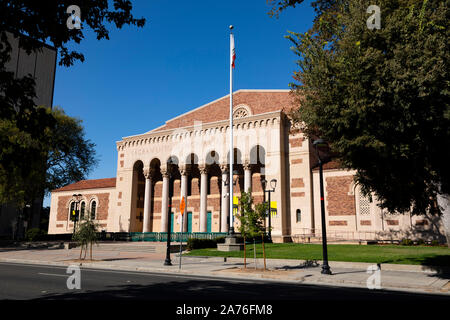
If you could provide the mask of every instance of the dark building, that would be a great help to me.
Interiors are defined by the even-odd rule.
[[[56,62],[57,52],[55,48],[43,43],[40,50],[27,54],[25,50],[19,47],[19,38],[15,38],[12,34],[8,33],[8,41],[12,48],[11,57],[10,61],[6,63],[6,70],[14,72],[15,78],[21,78],[27,75],[31,75],[35,81],[35,86],[36,96],[35,101],[36,105],[52,108],[56,67]],[[21,237],[28,228],[39,227],[40,215],[43,199],[37,199],[24,210],[30,218],[29,222],[18,218],[18,209],[14,206],[7,204],[0,204],[0,237],[9,237],[13,235]]]

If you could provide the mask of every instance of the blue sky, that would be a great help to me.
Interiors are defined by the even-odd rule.
[[[117,153],[115,143],[123,137],[143,133],[164,124],[166,120],[228,94],[229,90],[229,24],[234,25],[235,42],[237,55],[234,76],[234,90],[245,89],[288,89],[296,66],[295,62],[297,58],[290,49],[292,43],[283,37],[290,31],[303,32],[311,27],[314,13],[308,1],[302,5],[283,12],[278,19],[269,17],[268,13],[270,9],[265,0],[232,0],[222,1],[200,0],[193,1],[137,0],[133,2],[133,13],[136,18],[145,17],[147,21],[144,28],[126,27],[119,30],[111,28],[110,40],[97,41],[92,32],[87,32],[83,43],[72,47],[85,54],[85,63],[78,62],[70,68],[57,66],[53,104],[62,107],[68,115],[82,119],[87,138],[95,143],[100,162],[88,177],[92,179],[116,176]],[[45,204],[50,204],[47,198]]]

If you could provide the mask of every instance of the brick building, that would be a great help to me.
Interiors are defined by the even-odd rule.
[[[229,145],[229,97],[228,95],[171,119],[161,126],[143,134],[127,137],[117,142],[117,174],[116,178],[82,181],[52,191],[49,233],[67,233],[72,231],[73,225],[69,220],[69,212],[74,204],[72,194],[82,194],[82,211],[89,211],[106,232],[167,232],[167,219],[171,218],[173,230],[180,231],[179,216],[179,204],[182,197],[186,199],[186,218],[183,227],[184,232],[227,232],[229,227],[229,186],[227,182]],[[233,93],[234,111],[234,180],[233,195],[239,195],[241,190],[251,190],[255,204],[264,200],[262,180],[270,181],[276,178],[277,184],[270,198],[277,210],[271,221],[273,229],[272,234],[274,241],[298,241],[320,233],[321,226],[319,188],[319,175],[316,167],[317,161],[311,142],[302,133],[293,131],[286,113],[294,104],[289,90],[240,90]],[[383,237],[401,238],[409,233],[434,234],[433,221],[424,216],[396,215],[385,213],[376,205],[376,199],[372,202],[361,194],[353,181],[354,171],[340,168],[332,162],[325,165],[324,181],[327,229],[329,237],[339,239],[373,239]],[[173,210],[169,214],[169,202]]]

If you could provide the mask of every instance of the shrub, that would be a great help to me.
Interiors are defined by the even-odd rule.
[[[431,246],[439,246],[440,244],[438,240],[432,240],[431,242]]]
[[[425,245],[425,241],[422,239],[420,239],[416,241],[416,244],[419,245]]]
[[[25,235],[25,239],[28,241],[34,241],[43,240],[47,234],[46,231],[42,230],[38,228],[32,228],[28,230],[27,230]]]
[[[400,244],[405,246],[409,246],[413,245],[413,241],[411,239],[405,238],[401,240]]]
[[[224,243],[225,241],[225,237],[218,237],[214,239],[201,239],[189,238],[187,242],[187,250],[199,249],[208,248],[216,248],[218,243]],[[239,237],[238,240],[239,242]]]

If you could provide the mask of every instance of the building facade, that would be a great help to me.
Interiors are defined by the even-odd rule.
[[[55,48],[43,43],[39,51],[27,53],[26,50],[20,47],[20,38],[15,36],[7,31],[7,38],[12,50],[10,55],[10,59],[5,65],[6,71],[13,73],[15,78],[19,79],[30,75],[35,81],[35,90],[36,94],[34,101],[37,106],[45,106],[52,109],[56,66],[57,52]],[[0,203],[0,237],[23,237],[26,229],[39,227],[40,221],[40,214],[43,202],[43,198],[38,198],[25,209],[29,218],[27,222],[25,219],[20,218],[21,211],[14,205],[7,203]]]
[[[82,194],[85,208],[91,208],[94,201],[97,212],[93,214],[106,232],[167,232],[167,219],[171,219],[172,232],[227,232],[229,228],[229,192],[231,184],[228,177],[229,141],[229,97],[228,95],[167,121],[163,126],[140,135],[126,137],[116,143],[117,151],[117,176],[112,179],[89,180],[76,183],[52,192],[49,233],[66,233],[72,231],[73,225],[69,219],[69,213],[73,205],[73,194]],[[317,159],[310,140],[297,130],[292,129],[287,113],[294,105],[293,98],[288,90],[240,90],[233,93],[234,145],[233,195],[239,196],[241,191],[251,191],[255,203],[267,201],[268,194],[264,192],[264,181],[277,181],[270,200],[273,211],[271,216],[272,238],[277,242],[304,241],[320,234],[321,224]],[[419,229],[431,234],[432,222],[426,216],[389,215],[360,193],[353,180],[355,172],[337,167],[335,163],[325,165],[324,182],[327,229],[329,236],[338,239],[389,237],[404,237],[406,233]],[[185,217],[181,226],[179,203],[184,196],[186,204]],[[239,224],[235,218],[235,228]],[[272,187],[267,183],[266,190]]]

